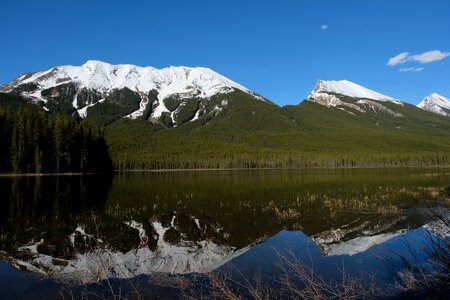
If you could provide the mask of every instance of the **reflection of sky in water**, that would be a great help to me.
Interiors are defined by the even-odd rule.
[[[308,237],[302,231],[292,231],[284,230],[265,241],[256,245],[242,255],[234,259],[231,263],[242,272],[246,276],[253,274],[277,274],[280,270],[280,256],[291,260],[294,255],[298,261],[309,267],[313,261],[314,270],[326,280],[339,280],[338,274],[340,270],[344,269],[347,274],[360,276],[362,274],[366,276],[375,274],[378,283],[392,282],[393,278],[392,268],[386,260],[387,256],[397,259],[399,254],[409,259],[414,258],[404,243],[409,243],[417,253],[422,254],[424,246],[428,242],[427,235],[427,230],[422,227],[394,236],[380,244],[371,246],[365,251],[351,255],[324,256],[319,247],[312,238]]]

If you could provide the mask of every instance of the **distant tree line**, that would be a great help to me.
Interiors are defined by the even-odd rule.
[[[443,154],[419,155],[413,156],[403,154],[393,155],[389,157],[381,154],[379,156],[371,155],[364,157],[356,154],[353,156],[342,157],[337,154],[308,156],[283,153],[260,153],[256,155],[241,153],[220,152],[218,149],[217,154],[208,156],[183,154],[159,153],[147,154],[137,153],[131,156],[125,155],[114,158],[115,168],[119,170],[172,169],[208,169],[215,168],[222,169],[237,168],[242,169],[265,168],[291,168],[295,169],[300,168],[355,168],[404,167],[448,166],[450,162],[449,157]]]
[[[0,172],[33,173],[92,172],[111,171],[111,161],[107,145],[101,130],[81,122],[77,122],[69,117],[58,114],[49,117],[41,108],[26,105],[14,108],[8,107],[0,107]]]

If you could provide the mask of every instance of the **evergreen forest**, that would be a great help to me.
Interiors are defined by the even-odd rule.
[[[208,100],[205,113],[192,121],[193,111],[203,104],[198,99],[192,98],[175,117],[184,121],[179,125],[151,119],[152,106],[148,105],[143,116],[133,120],[124,116],[132,111],[126,107],[137,101],[134,93],[125,90],[111,94],[115,101],[99,103],[89,108],[87,117],[83,119],[71,111],[65,114],[63,109],[46,110],[42,105],[36,105],[17,95],[0,93],[0,172],[31,173],[98,172],[117,170],[269,168],[300,168],[446,166],[450,165],[450,122],[448,117],[436,115],[406,103],[402,105],[383,103],[401,116],[397,118],[382,112],[372,111],[366,113],[323,106],[307,100],[295,105],[280,107],[269,101],[256,101],[253,96],[240,91],[215,95]],[[147,96],[150,103],[155,101],[155,94]],[[353,99],[345,99],[350,103]]]
[[[51,116],[38,106],[32,105],[21,105],[16,107],[6,106],[0,106],[0,172],[33,173],[103,172],[111,170],[111,162],[107,145],[102,130],[84,122],[76,121],[67,116],[57,113]]]

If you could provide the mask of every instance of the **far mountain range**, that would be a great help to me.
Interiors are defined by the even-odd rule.
[[[191,105],[195,112],[188,121],[195,120],[206,111],[204,100],[218,94],[239,90],[254,96],[258,99],[265,100],[243,86],[207,68],[171,67],[160,69],[149,67],[140,67],[133,65],[113,65],[99,61],[90,60],[81,66],[60,66],[44,71],[20,75],[13,81],[0,87],[0,92],[19,94],[37,103],[41,102],[47,111],[54,108],[68,112],[72,110],[82,117],[86,117],[89,109],[95,105],[106,101],[122,90],[131,90],[130,97],[134,98],[137,103],[130,103],[128,110],[138,108],[125,116],[133,119],[143,116],[145,111],[152,120],[156,120],[162,117],[170,120],[174,124],[178,124],[176,116],[186,109],[187,99],[196,98],[198,103]],[[371,90],[349,81],[345,80],[336,81],[332,80],[328,81],[319,80],[307,100],[312,101],[330,107],[336,107],[340,109],[351,108],[362,113],[368,109],[379,110],[392,114],[391,110],[385,109],[381,102],[389,101],[401,105],[402,101]],[[436,114],[450,115],[450,99],[433,92],[416,106]],[[342,100],[337,95],[360,99],[355,105]]]
[[[319,80],[305,101],[298,104],[281,107],[235,82],[207,68],[171,67],[160,69],[123,64],[117,65],[91,60],[80,66],[60,66],[44,71],[20,75],[13,81],[0,87],[0,104],[13,103],[34,103],[50,114],[60,113],[104,128],[116,167],[122,169],[189,168],[352,166],[374,166],[447,164],[450,158],[450,99],[434,93],[415,106],[396,98],[382,94],[346,80]]]

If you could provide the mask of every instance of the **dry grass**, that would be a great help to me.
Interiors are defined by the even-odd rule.
[[[220,299],[229,300],[252,299],[260,300],[279,299],[374,299],[379,297],[383,293],[375,286],[375,277],[372,276],[367,280],[349,275],[343,266],[339,271],[341,276],[338,281],[327,281],[315,271],[314,266],[308,266],[301,262],[291,251],[285,254],[278,253],[280,264],[281,276],[276,278],[265,278],[265,281],[259,274],[254,274],[251,278],[247,277],[236,268],[220,273],[213,273],[207,274],[207,288],[199,293],[197,290],[185,290],[182,294],[182,298],[189,299]]]

